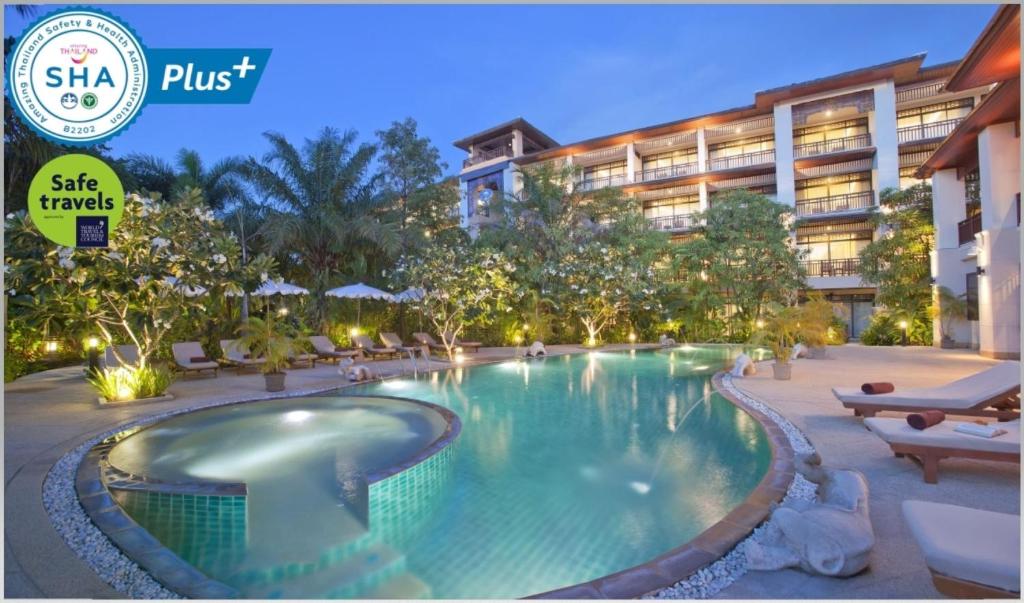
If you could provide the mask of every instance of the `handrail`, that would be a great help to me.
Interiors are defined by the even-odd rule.
[[[865,148],[871,146],[871,135],[867,133],[836,139],[802,144],[794,146],[794,157],[799,158],[817,155],[847,151]]]
[[[583,191],[591,191],[596,190],[610,186],[621,186],[627,183],[625,174],[605,177],[589,179],[582,179],[577,182],[577,187]]]
[[[473,156],[472,156],[463,160],[463,167],[467,168],[473,165],[477,164],[500,157],[513,157],[513,152],[511,148],[505,147],[503,147],[487,151],[474,152]]]
[[[699,164],[695,162],[656,168],[650,168],[645,170],[641,170],[636,173],[636,180],[642,182],[646,182],[668,178],[691,175],[699,172]]]
[[[872,190],[802,200],[796,202],[796,215],[800,217],[808,215],[829,213],[869,208],[873,206],[874,194]]]
[[[845,276],[855,276],[859,274],[859,267],[861,262],[859,257],[849,258],[822,260],[809,260],[802,262],[807,272],[807,276],[816,277]]]
[[[701,225],[695,214],[679,214],[681,215],[663,216],[648,218],[648,223],[652,229],[663,231],[680,230],[688,230],[696,228]]]
[[[767,150],[727,157],[713,158],[708,160],[709,171],[724,170],[763,164],[775,162],[775,149]]]
[[[922,140],[944,138],[950,134],[964,118],[955,118],[949,120],[900,128],[897,131],[899,143],[904,143]]]
[[[975,234],[981,232],[982,228],[982,223],[981,214],[978,213],[966,219],[958,222],[958,244],[961,246],[975,241]]]

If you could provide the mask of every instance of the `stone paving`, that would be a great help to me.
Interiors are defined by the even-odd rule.
[[[982,369],[993,363],[969,352],[914,348],[867,348],[851,345],[830,349],[830,360],[799,360],[790,382],[773,382],[767,364],[756,377],[734,381],[739,388],[782,413],[807,434],[827,465],[857,468],[867,475],[872,489],[871,512],[878,542],[869,571],[847,580],[810,577],[798,572],[748,573],[717,596],[724,598],[908,598],[937,597],[922,559],[901,519],[898,504],[908,498],[940,501],[1019,514],[1019,468],[1013,465],[964,460],[943,461],[938,485],[924,485],[919,468],[907,459],[898,459],[830,395],[831,385],[857,385],[865,380],[890,380],[902,387],[936,385]],[[9,597],[111,598],[119,596],[67,548],[51,525],[40,498],[44,479],[51,466],[70,449],[118,425],[178,409],[267,396],[260,374],[224,372],[218,377],[186,377],[171,386],[175,400],[135,405],[99,407],[78,366],[28,376],[5,386],[5,594]],[[328,390],[345,384],[332,365],[289,371],[288,392]],[[511,348],[483,348],[478,355],[467,356],[470,363],[512,357]],[[410,362],[391,360],[371,363],[383,374],[411,372]],[[578,346],[549,346],[552,354],[580,351]],[[444,368],[448,364],[434,361],[431,369]]]

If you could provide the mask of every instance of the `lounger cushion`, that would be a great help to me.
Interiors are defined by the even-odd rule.
[[[1008,433],[992,438],[986,438],[959,433],[953,430],[962,421],[952,421],[948,419],[943,422],[924,430],[917,430],[908,425],[905,419],[899,418],[875,418],[864,419],[865,426],[887,443],[1001,453],[1020,454],[1021,423],[1019,419],[1003,423],[993,423]]]
[[[897,383],[894,393],[872,395],[864,394],[859,388],[847,387],[832,388],[833,395],[841,401],[849,403],[888,406],[900,406],[924,409],[955,410],[967,410],[987,400],[993,399],[1015,387],[1020,388],[1020,363],[1016,361],[1005,361],[980,372],[939,387],[901,389]]]
[[[219,364],[214,361],[208,361],[206,362],[196,362],[185,364],[180,364],[181,367],[190,370],[199,370],[214,369],[219,368]]]
[[[1014,592],[1020,592],[1020,516],[937,503],[906,499],[902,504],[903,515],[931,570],[948,576]]]

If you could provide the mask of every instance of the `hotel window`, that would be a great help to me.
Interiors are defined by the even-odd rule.
[[[861,119],[851,120],[808,127],[795,130],[793,140],[795,146],[841,139],[868,133],[868,121],[866,117]]]
[[[709,158],[713,159],[717,159],[755,153],[774,149],[774,139],[772,135],[765,135],[763,136],[734,140],[713,144],[708,146]]]
[[[687,149],[679,149],[667,152],[644,156],[642,159],[642,170],[645,171],[671,167],[681,165],[696,163],[698,159],[696,147]]]
[[[980,212],[981,201],[980,180],[980,172],[977,167],[967,173],[964,178],[965,194],[967,212],[967,216],[970,217]]]
[[[811,234],[797,234],[797,247],[805,252],[804,261],[821,261],[851,259],[858,258],[860,251],[866,247],[872,240],[872,231],[866,229],[849,232],[822,232]]]
[[[594,182],[604,184],[621,184],[625,182],[626,166],[626,160],[621,161],[585,167],[583,171],[583,178],[584,182]]]
[[[827,177],[801,180],[796,181],[796,201],[800,201],[830,197],[836,197],[849,194],[871,191],[872,185],[871,172],[867,171]]]
[[[966,289],[967,321],[979,321],[978,278],[977,272],[970,272],[966,274]]]
[[[941,103],[902,110],[897,113],[897,125],[899,129],[931,124],[964,117],[972,110],[974,101],[971,97]]]
[[[909,167],[904,167],[899,169],[899,186],[900,190],[905,190],[917,185],[927,183],[927,179],[919,179],[914,175],[919,166],[911,166]]]
[[[646,202],[644,208],[644,216],[648,219],[652,219],[693,214],[699,211],[699,195],[688,195],[686,196],[672,197]]]

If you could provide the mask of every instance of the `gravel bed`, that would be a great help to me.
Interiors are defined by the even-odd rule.
[[[701,599],[713,597],[747,572],[746,547],[748,543],[759,542],[763,535],[773,529],[770,519],[760,525],[746,538],[719,560],[700,570],[674,585],[644,598],[662,599]],[[746,404],[764,413],[784,431],[796,455],[814,452],[814,448],[803,433],[774,409],[740,391],[733,383],[732,377],[725,373],[722,382],[723,387]],[[814,500],[818,486],[797,473],[788,490],[782,504],[795,500]]]

